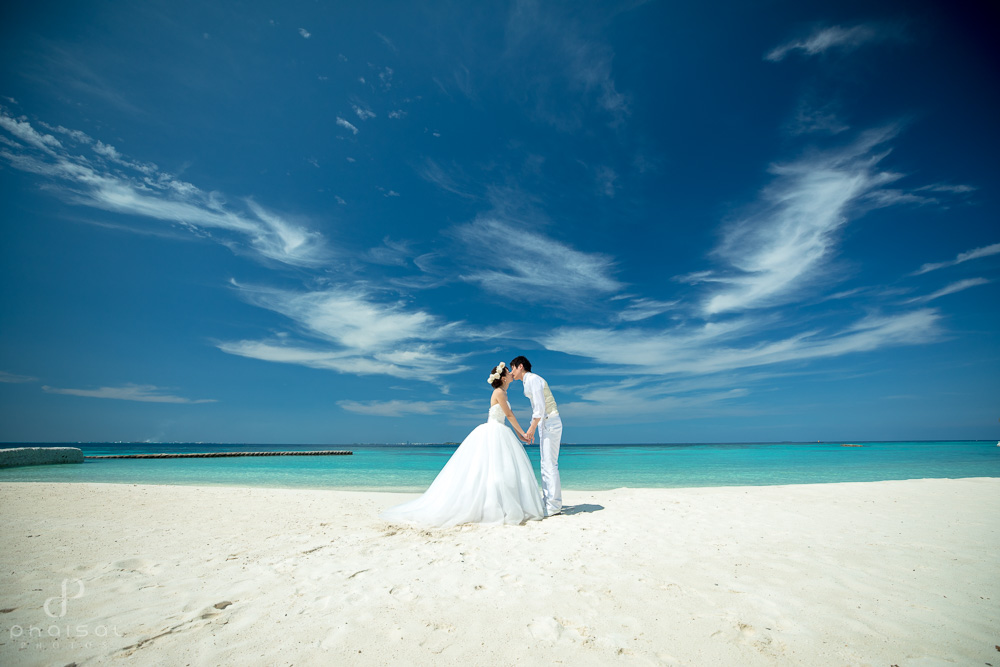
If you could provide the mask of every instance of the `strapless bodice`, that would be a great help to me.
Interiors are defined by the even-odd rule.
[[[500,404],[498,403],[491,406],[488,415],[488,422],[494,422],[503,425],[505,422],[506,417]]]

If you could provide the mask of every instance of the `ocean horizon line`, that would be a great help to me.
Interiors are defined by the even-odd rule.
[[[142,445],[146,446],[163,445],[173,446],[182,445],[214,446],[277,447],[429,447],[435,446],[452,447],[460,445],[460,441],[428,442],[364,442],[342,443],[320,442],[309,443],[297,442],[280,442],[158,441],[143,440],[129,441],[93,440],[91,441],[22,441],[0,442],[0,448],[88,445]],[[866,443],[877,444],[909,443],[984,442],[1000,441],[1000,437],[996,438],[983,438],[917,439],[893,439],[883,440],[855,438],[812,440],[709,441],[629,442],[562,443],[560,447],[643,447],[721,445],[798,445]],[[525,446],[537,446],[536,442]]]

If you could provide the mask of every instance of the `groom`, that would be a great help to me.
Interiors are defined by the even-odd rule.
[[[510,366],[514,380],[522,381],[525,395],[529,398],[532,408],[532,420],[529,428],[526,432],[526,442],[531,443],[537,427],[539,435],[543,502],[547,516],[560,514],[562,509],[561,487],[558,466],[558,457],[563,427],[555,401],[544,378],[531,372],[531,363],[525,356],[518,356],[511,361]]]

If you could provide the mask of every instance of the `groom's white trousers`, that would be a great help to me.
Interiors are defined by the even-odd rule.
[[[563,428],[560,416],[556,413],[542,419],[538,427],[539,436],[541,465],[542,491],[543,502],[547,516],[560,512],[562,508],[561,487],[560,477],[558,469],[558,458]]]

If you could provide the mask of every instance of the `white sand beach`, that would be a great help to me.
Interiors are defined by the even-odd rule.
[[[1000,665],[1000,478],[785,486],[563,492],[568,513],[523,526],[467,526],[439,531],[386,524],[377,512],[413,495],[257,488],[28,483],[1,483],[0,660],[1,664],[284,665],[545,665]]]

